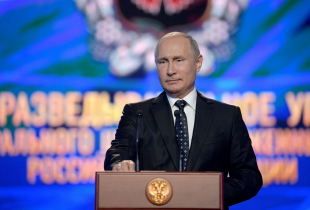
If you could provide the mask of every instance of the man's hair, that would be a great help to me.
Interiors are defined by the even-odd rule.
[[[192,36],[189,35],[181,32],[172,32],[163,36],[158,42],[156,46],[154,54],[155,58],[155,62],[157,62],[157,56],[159,44],[166,38],[175,37],[181,37],[179,36],[186,38],[190,41],[191,50],[193,54],[195,60],[200,54],[200,51],[197,43],[196,40],[193,39]]]

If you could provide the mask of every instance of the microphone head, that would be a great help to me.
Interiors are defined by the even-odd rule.
[[[175,118],[176,117],[180,115],[180,111],[179,110],[175,110],[174,113]]]
[[[143,112],[140,110],[138,110],[136,114],[137,117],[142,117],[143,116]]]

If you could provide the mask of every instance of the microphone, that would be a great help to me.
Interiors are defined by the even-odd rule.
[[[178,116],[179,118],[180,112],[179,110],[175,110],[174,112],[174,116],[177,118]]]
[[[142,118],[143,114],[144,113],[140,110],[138,110],[136,114],[137,119],[137,123],[136,138],[136,163],[135,168],[136,172],[140,171],[139,168],[139,152],[138,148],[139,144],[139,119]]]
[[[138,110],[136,114],[137,117],[142,117],[143,113],[141,110]]]
[[[181,150],[180,146],[181,144],[178,139],[179,149],[179,170],[181,173],[182,169],[182,161],[181,154]],[[176,117],[176,126],[179,126],[177,123],[178,122],[180,121],[180,112],[179,110],[175,110],[174,112],[174,116]]]

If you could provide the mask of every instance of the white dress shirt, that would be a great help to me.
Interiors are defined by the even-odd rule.
[[[176,101],[179,100],[184,100],[188,103],[187,104],[184,108],[185,113],[187,118],[188,127],[189,137],[189,149],[191,145],[191,144],[194,126],[195,118],[196,103],[197,97],[197,92],[195,87],[187,96],[182,99],[176,98],[174,98],[166,94],[171,107],[173,119],[175,124],[176,119],[174,115],[174,111],[177,110],[178,110],[178,108],[175,104]]]

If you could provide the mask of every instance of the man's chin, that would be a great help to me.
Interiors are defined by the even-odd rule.
[[[177,97],[179,95],[180,91],[181,90],[167,90],[166,88],[165,92],[169,95],[173,97]]]

